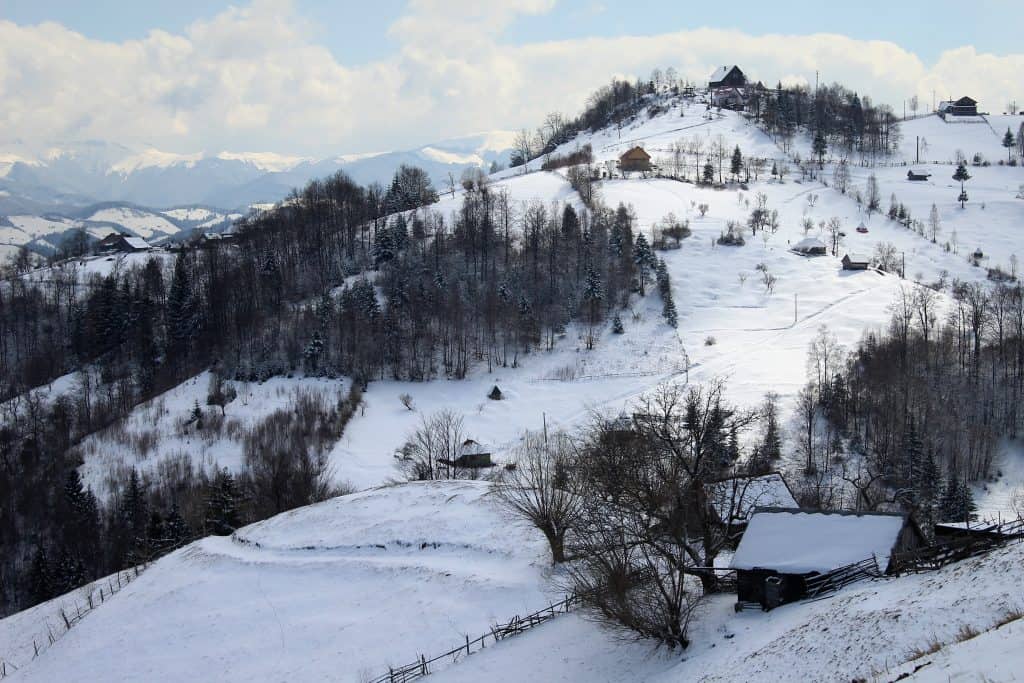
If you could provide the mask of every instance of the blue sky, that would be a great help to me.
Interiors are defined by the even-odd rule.
[[[576,115],[594,89],[614,76],[647,77],[653,68],[675,67],[681,77],[700,84],[720,64],[739,63],[750,76],[765,82],[814,83],[815,73],[901,110],[905,99],[971,95],[990,111],[1002,111],[1010,100],[1024,101],[1024,53],[1019,36],[1024,17],[1020,0],[966,0],[825,2],[811,12],[805,3],[767,2],[693,3],[663,0],[379,0],[339,3],[326,0],[177,0],[173,2],[0,0],[0,145],[20,141],[38,148],[54,141],[97,139],[185,154],[203,151],[263,152],[309,156],[403,149],[482,131],[532,129],[552,110]]]
[[[805,3],[734,0],[728,3],[689,3],[678,0],[635,0],[628,2],[589,0],[561,0],[549,14],[519,17],[506,31],[503,41],[513,44],[601,36],[638,35],[698,28],[735,29],[754,35],[768,33],[836,33],[863,40],[888,40],[918,54],[927,63],[935,60],[943,50],[970,44],[985,52],[1004,54],[1020,50],[1024,3],[1008,0],[932,0],[925,2],[863,0],[854,4],[825,2],[813,10]],[[184,0],[153,2],[134,0],[47,1],[43,0],[0,0],[0,17],[22,25],[54,20],[91,38],[116,42],[143,37],[154,27],[178,34],[194,21],[211,18],[234,3],[217,0]],[[386,30],[407,5],[406,0],[387,0],[332,2],[328,0],[295,0],[296,11],[312,23],[320,39],[343,64],[360,64],[380,59],[397,47]]]

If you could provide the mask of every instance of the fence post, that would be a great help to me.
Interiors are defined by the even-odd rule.
[[[470,640],[468,634],[465,637],[466,641],[466,645],[467,657],[470,653]]]
[[[425,656],[422,654],[420,654],[421,670],[421,675],[427,675],[428,673]]]

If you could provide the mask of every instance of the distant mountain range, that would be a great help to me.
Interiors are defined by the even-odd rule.
[[[450,172],[457,178],[466,167],[489,167],[493,162],[508,165],[514,133],[497,131],[442,141],[410,150],[369,154],[342,155],[319,159],[263,153],[174,154],[151,148],[134,149],[118,143],[91,141],[36,149],[21,143],[0,144],[0,257],[24,245],[41,254],[51,253],[71,230],[84,229],[90,236],[100,238],[114,229],[157,242],[182,236],[196,229],[221,231],[254,204],[275,203],[313,178],[325,177],[342,169],[359,183],[388,182],[400,164],[413,164],[426,170],[441,190]]]
[[[281,200],[287,192],[311,179],[344,170],[360,183],[387,182],[400,163],[415,164],[425,169],[440,185],[450,171],[458,175],[466,166],[488,166],[494,161],[506,165],[510,156],[513,134],[504,130],[452,139],[405,151],[335,156],[319,159],[264,153],[173,154],[150,148],[134,149],[118,143],[84,142],[33,150],[21,143],[0,145],[0,214],[37,213],[112,201],[161,208],[195,205],[217,206],[232,209]]]

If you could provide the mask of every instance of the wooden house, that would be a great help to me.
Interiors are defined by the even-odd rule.
[[[843,270],[866,270],[870,267],[871,261],[871,257],[865,254],[851,253],[846,253],[842,260],[842,266]]]
[[[652,170],[651,156],[641,146],[635,146],[620,156],[618,166],[620,171],[624,173],[634,171],[639,171],[644,172]]]
[[[910,169],[907,173],[907,177],[909,181],[927,181],[930,177],[931,174],[926,171],[923,171],[915,169]]]
[[[709,90],[726,87],[745,87],[748,82],[747,77],[737,65],[726,65],[720,67],[713,72],[709,78],[709,82],[708,86]]]
[[[805,256],[813,256],[826,255],[827,251],[827,247],[824,242],[816,238],[808,237],[798,242],[792,247],[792,251]]]
[[[977,101],[969,97],[965,96],[955,100],[945,101],[940,103],[938,109],[938,114],[944,118],[947,116],[978,116]]]
[[[152,246],[141,238],[115,232],[101,239],[97,245],[97,251],[103,253],[128,253],[148,251]]]
[[[924,546],[925,540],[919,528],[904,514],[812,510],[797,508],[758,508],[752,515],[730,565],[737,573],[737,605],[756,603],[767,609],[804,598],[808,592],[808,583],[815,579],[839,573],[855,565],[868,566],[879,573],[891,573],[895,568],[891,561],[892,555]]]
[[[458,448],[455,460],[451,464],[456,467],[465,468],[481,468],[493,466],[490,450],[483,445],[472,439],[467,439]]]

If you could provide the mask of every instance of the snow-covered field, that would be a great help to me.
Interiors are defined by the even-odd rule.
[[[1009,268],[1011,255],[1024,256],[1024,201],[1015,196],[1024,179],[1024,167],[970,167],[968,208],[961,210],[949,160],[961,149],[969,158],[977,151],[994,163],[1006,155],[996,136],[1009,122],[953,125],[931,116],[903,124],[902,156],[912,164],[916,137],[926,138],[930,182],[909,183],[905,166],[852,167],[848,194],[790,175],[781,183],[763,175],[749,190],[704,188],[674,180],[633,178],[602,181],[598,192],[607,206],[631,205],[644,232],[670,212],[689,222],[693,233],[677,251],[661,252],[670,272],[680,325],[675,331],[662,321],[657,293],[633,300],[621,336],[602,329],[593,351],[585,348],[582,329],[572,325],[552,350],[521,356],[519,368],[476,368],[465,381],[374,382],[329,458],[335,476],[365,491],[280,516],[241,531],[238,540],[210,537],[164,559],[20,674],[26,680],[177,680],[186,676],[220,680],[358,680],[391,664],[452,647],[498,620],[545,605],[558,585],[547,573],[543,543],[536,534],[500,517],[489,501],[487,484],[470,482],[377,487],[397,476],[393,454],[425,415],[446,408],[465,416],[465,435],[491,446],[500,462],[525,429],[577,427],[594,411],[614,415],[661,382],[726,378],[731,400],[753,407],[768,390],[780,394],[785,412],[804,381],[808,345],[824,326],[850,349],[867,330],[883,328],[899,289],[942,280],[985,280],[986,271],[967,262],[970,251],[984,251],[983,266]],[[991,680],[1010,680],[1022,670],[1019,621],[956,644],[961,626],[987,632],[1009,612],[1024,607],[1019,578],[1023,544],[931,574],[859,584],[829,600],[735,615],[729,596],[711,598],[692,634],[693,646],[680,656],[621,639],[578,615],[563,617],[437,674],[437,680],[755,681],[896,679],[914,653],[940,647],[913,676],[920,680],[965,679],[984,652],[1006,655],[983,673]],[[196,401],[204,405],[208,382],[203,374],[136,409],[124,423],[124,434],[157,433],[157,444],[144,455],[94,434],[81,447],[87,481],[102,493],[106,472],[125,465],[146,468],[184,451],[202,466],[241,466],[241,444],[225,437],[206,442],[179,428]],[[746,154],[781,160],[785,155],[769,138],[732,112],[705,118],[700,104],[582,137],[558,152],[589,142],[602,162],[640,143],[659,160],[679,138],[723,139]],[[803,219],[818,223],[839,217],[846,235],[838,253],[871,251],[886,241],[905,257],[907,280],[874,271],[843,271],[836,255],[805,259],[788,248],[805,237]],[[254,422],[280,406],[297,385],[335,393],[346,385],[340,381],[283,378],[241,387],[226,417]],[[511,170],[493,178],[519,208],[530,202],[580,202],[562,173]],[[935,243],[875,213],[869,217],[852,197],[875,173],[885,211],[892,193],[923,221],[935,203],[942,225]],[[1003,478],[978,488],[979,507],[985,515],[1011,514],[1017,488],[1024,480],[1024,451],[1007,441],[1000,465]],[[757,192],[779,213],[779,232],[749,238],[742,248],[713,244],[730,220],[745,222]],[[24,649],[8,619],[0,623],[0,654]],[[459,190],[433,207],[447,215],[462,204]],[[84,263],[97,272],[116,264],[93,259]],[[486,399],[494,384],[505,394],[501,402]],[[765,270],[777,279],[770,292],[761,279]],[[412,396],[412,411],[398,400],[403,393]]]
[[[30,660],[32,638],[74,595],[0,621],[0,652],[21,668],[12,680],[299,680],[361,681],[418,657],[446,651],[488,630],[491,624],[539,609],[560,597],[558,577],[549,572],[545,543],[538,532],[509,519],[494,503],[487,482],[422,482],[370,490],[290,512],[240,530],[235,538],[209,537],[160,560],[129,586],[83,620],[34,662]],[[864,582],[846,588],[828,600],[787,605],[770,612],[733,612],[733,596],[721,595],[707,600],[692,629],[692,646],[682,653],[667,652],[607,630],[578,613],[561,617],[523,635],[487,648],[458,663],[435,666],[437,681],[524,680],[553,681],[847,681],[857,677],[886,681],[927,661],[914,680],[946,680],[939,671],[989,677],[961,679],[1010,681],[1023,667],[1019,620],[992,630],[1024,609],[1018,578],[1024,544],[1016,544],[933,573]],[[971,633],[984,634],[958,643]]]
[[[516,613],[529,613],[561,598],[548,587],[545,543],[537,532],[503,518],[492,504],[488,484],[477,482],[436,482],[375,489],[294,511],[238,531],[236,538],[209,537],[160,560],[135,582],[73,628],[39,659],[21,668],[12,680],[282,681],[331,680],[356,683],[423,654],[448,649],[489,629],[491,623]],[[0,652],[25,652],[21,629],[10,628],[0,620]],[[12,616],[23,629],[44,613]]]
[[[149,239],[155,237],[174,235],[180,231],[179,227],[160,214],[124,207],[113,207],[97,211],[86,219],[93,222],[109,222],[124,226],[143,239]]]

